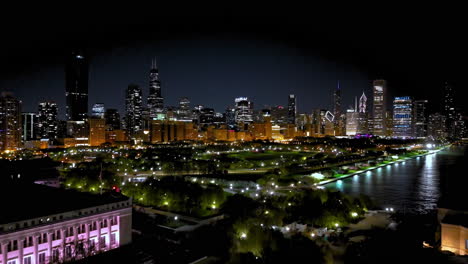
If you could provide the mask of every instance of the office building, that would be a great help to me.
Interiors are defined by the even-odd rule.
[[[275,106],[270,109],[271,113],[272,121],[272,123],[277,125],[286,124],[288,119],[288,109],[287,109],[282,106]]]
[[[36,113],[22,113],[22,140],[23,142],[27,141],[36,140],[38,136],[38,117]]]
[[[99,118],[103,119],[105,115],[105,107],[103,103],[95,103],[92,108],[92,115],[90,115],[94,118]]]
[[[147,107],[148,105],[150,119],[157,118],[157,115],[163,112],[164,108],[164,99],[161,92],[161,83],[159,77],[159,71],[156,64],[156,60],[154,60],[151,67],[150,72],[149,89],[149,93],[147,99]]]
[[[121,128],[120,115],[117,109],[106,109],[104,116],[104,117],[106,121],[107,130],[117,130]]]
[[[28,264],[33,263],[38,264],[59,263],[86,258],[99,253],[111,250],[130,243],[132,238],[132,203],[131,199],[117,193],[111,194],[106,193],[99,195],[81,192],[75,192],[41,185],[35,184],[21,187],[11,186],[12,193],[27,193],[30,199],[11,199],[10,192],[0,193],[1,199],[10,201],[4,204],[2,210],[9,213],[0,215],[0,262],[8,264]]]
[[[104,143],[106,142],[106,126],[105,119],[101,118],[90,118],[89,121],[89,142],[90,146],[99,146]]]
[[[179,107],[177,110],[177,120],[187,122],[192,122],[193,118],[192,114],[192,110],[190,108],[190,102],[188,98],[186,97],[181,97],[179,101]]]
[[[434,139],[442,139],[446,137],[447,136],[446,123],[446,116],[440,113],[433,113],[435,114],[430,114],[428,118],[428,136]]]
[[[236,123],[251,123],[253,120],[253,102],[249,101],[247,97],[237,97],[239,98],[235,98],[235,117]]]
[[[414,103],[414,112],[413,116],[414,120],[414,126],[413,130],[414,132],[414,136],[419,138],[421,137],[425,137],[427,136],[428,122],[428,113],[427,108],[428,100],[415,100]]]
[[[288,123],[291,124],[295,124],[296,120],[297,109],[296,104],[296,98],[294,94],[290,94],[288,98]]]
[[[57,117],[58,113],[58,108],[55,102],[46,101],[39,103],[38,108],[38,130],[39,138],[48,139],[56,139],[58,136],[58,121]]]
[[[21,101],[13,97],[12,93],[6,92],[2,92],[0,95],[0,150],[18,150],[21,146],[22,127],[21,118]]]
[[[379,136],[386,136],[386,115],[387,85],[385,80],[375,80],[373,83],[373,94],[372,129],[372,134]]]
[[[126,118],[125,120],[126,124],[126,128],[130,137],[134,138],[143,128],[142,105],[142,91],[139,86],[134,84],[130,84],[126,91]]]
[[[412,99],[407,96],[405,97],[395,97],[393,104],[393,136],[398,137],[404,138],[412,136],[412,124],[413,120]]]
[[[74,50],[67,59],[66,68],[66,113],[67,121],[83,121],[87,118],[88,108],[88,62],[86,57],[82,51]]]

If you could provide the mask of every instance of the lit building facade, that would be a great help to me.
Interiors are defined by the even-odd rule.
[[[412,137],[412,124],[413,120],[412,99],[407,96],[405,97],[395,97],[393,104],[393,136],[405,138],[406,137]]]
[[[164,109],[164,99],[161,92],[161,83],[159,77],[159,71],[156,64],[156,60],[154,60],[150,71],[149,90],[149,94],[147,98],[147,105],[149,109],[149,113],[150,119],[156,118],[158,114],[162,113]]]
[[[193,118],[191,109],[190,108],[190,102],[188,98],[186,97],[181,97],[179,101],[179,107],[177,111],[177,120],[183,121],[186,122],[192,122]]]
[[[58,113],[58,108],[56,102],[43,102],[39,103],[38,108],[38,128],[39,132],[38,133],[40,138],[49,139],[54,139],[58,137],[58,121],[57,117]]]
[[[3,92],[0,96],[0,150],[15,150],[21,147],[21,137],[22,133],[21,118],[21,101],[13,97],[11,93]]]
[[[346,115],[346,135],[349,136],[353,136],[357,134],[358,134],[359,120],[359,115],[360,113],[355,111],[354,109],[348,109]]]
[[[38,117],[36,113],[22,113],[22,138],[23,142],[27,141],[36,140],[38,135]]]
[[[373,94],[372,129],[372,134],[379,136],[386,136],[386,109],[387,85],[385,80],[375,80],[373,83]]]
[[[237,97],[239,98],[235,98],[235,119],[236,123],[249,123],[253,121],[253,102],[249,101],[247,97]]]
[[[142,106],[142,92],[141,88],[137,85],[132,84],[127,87],[126,93],[126,119],[125,117],[126,128],[130,137],[134,137],[143,129]]]
[[[433,113],[435,114],[430,114],[428,120],[428,136],[434,139],[442,139],[446,137],[447,136],[446,125],[446,116],[440,113]]]
[[[87,118],[88,108],[88,63],[87,59],[82,51],[73,51],[68,58],[66,65],[66,116],[68,121],[82,121]]]
[[[89,142],[90,146],[99,146],[104,143],[106,142],[106,126],[105,119],[99,118],[90,118],[89,121],[89,133],[90,131],[89,138]]]
[[[60,263],[81,259],[131,243],[132,205],[131,199],[123,196],[116,198],[106,195],[99,196],[88,194],[82,194],[62,195],[66,191],[44,186],[33,187],[42,189],[41,196],[36,198],[41,201],[47,200],[48,204],[41,205],[42,210],[32,210],[15,216],[1,217],[0,228],[0,262],[8,264],[37,264]],[[67,204],[63,210],[53,208],[56,203]],[[21,210],[32,206],[25,205],[17,208]],[[72,200],[75,195],[82,199]],[[56,199],[62,199],[64,202],[57,202]],[[24,201],[33,204],[37,202]],[[43,194],[44,190],[50,194]]]
[[[105,115],[105,107],[103,103],[95,103],[92,108],[92,115],[90,115],[94,118],[101,118],[103,119]]]

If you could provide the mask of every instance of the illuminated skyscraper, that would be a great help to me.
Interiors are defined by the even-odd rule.
[[[249,101],[247,97],[237,97],[239,98],[235,98],[235,111],[236,113],[235,117],[236,123],[242,122],[245,123],[249,123],[253,121],[253,102]]]
[[[428,122],[428,136],[434,139],[442,139],[446,137],[447,136],[446,129],[446,119],[445,115],[438,113],[433,114],[429,115]]]
[[[367,98],[364,92],[363,93],[360,98],[359,101],[359,113],[367,113]]]
[[[125,120],[128,133],[133,138],[137,133],[141,131],[143,126],[142,111],[142,91],[139,86],[134,84],[130,84],[126,91],[126,116]]]
[[[455,92],[453,86],[448,82],[446,82],[444,87],[443,104],[443,114],[445,115],[446,127],[446,131],[449,137],[454,137],[456,128],[455,129],[456,117],[456,113],[454,95]]]
[[[192,112],[190,108],[190,102],[188,98],[186,97],[182,97],[179,101],[179,107],[177,110],[177,119],[181,121],[190,122],[191,122],[193,118],[192,116]]]
[[[375,80],[373,83],[373,103],[372,134],[380,136],[385,136],[386,132],[386,124],[385,120],[386,106],[387,86],[385,80]]]
[[[393,116],[393,136],[398,137],[412,137],[412,120],[413,122],[412,99],[407,96],[405,97],[395,97],[394,102],[393,109],[394,107]]]
[[[21,105],[21,101],[15,98],[12,94],[7,92],[3,92],[0,96],[0,150],[14,150],[18,149],[21,145]]]
[[[95,103],[92,108],[92,117],[95,118],[99,118],[103,119],[105,114],[105,108],[103,103]]]
[[[23,142],[37,139],[38,133],[38,115],[35,113],[22,113],[22,138]]]
[[[290,94],[288,98],[288,123],[291,124],[295,124],[296,118],[297,109],[296,104],[296,98],[294,94]]]
[[[47,139],[53,139],[57,138],[58,134],[58,119],[57,121],[58,109],[57,104],[54,102],[47,101],[39,103],[38,108],[38,130],[39,130],[38,134],[40,138]]]
[[[164,99],[161,93],[161,84],[159,78],[159,72],[156,64],[156,60],[152,61],[152,66],[150,72],[149,90],[149,94],[147,98],[147,105],[149,109],[149,115],[151,119],[156,118],[158,114],[162,113],[164,109]]]
[[[68,58],[66,65],[66,115],[68,121],[83,121],[87,118],[88,108],[88,63],[87,59],[82,51],[73,51]]]
[[[417,137],[426,137],[427,135],[428,115],[427,111],[427,107],[428,101],[426,100],[415,100],[414,103],[414,112],[413,116],[414,122],[414,136]]]

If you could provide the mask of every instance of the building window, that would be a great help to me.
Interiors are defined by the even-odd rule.
[[[72,253],[72,249],[70,245],[67,245],[65,249],[65,257],[67,258],[71,258]]]
[[[116,233],[111,233],[110,238],[110,243],[111,245],[115,245],[116,243]]]
[[[102,249],[106,247],[106,238],[105,236],[101,236],[100,239],[100,249]]]
[[[24,256],[23,263],[24,264],[32,264],[32,257],[30,256],[26,256],[25,258]]]
[[[7,264],[17,264],[17,260],[15,259],[13,260],[11,260],[7,261]]]
[[[38,264],[45,264],[46,262],[46,253],[44,252],[42,252],[38,254]]]
[[[69,236],[73,236],[74,234],[74,228],[73,227],[69,227],[69,233],[68,231]]]
[[[92,222],[91,230],[93,231],[97,230],[97,222],[93,221],[95,222]]]
[[[57,262],[59,259],[59,250],[58,248],[54,248],[52,251],[52,258],[53,262]]]
[[[90,239],[89,242],[89,252],[93,252],[95,248],[95,241],[94,239]]]

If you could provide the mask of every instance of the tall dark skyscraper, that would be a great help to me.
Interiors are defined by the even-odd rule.
[[[149,109],[149,114],[151,119],[156,118],[158,114],[163,112],[164,108],[164,98],[162,97],[161,90],[161,84],[159,78],[159,72],[156,64],[156,60],[152,61],[152,66],[150,72],[149,90],[149,94],[147,100],[147,105]]]
[[[288,123],[291,124],[295,124],[297,109],[296,102],[296,98],[294,94],[290,94],[288,98]]]
[[[335,122],[335,135],[339,136],[341,135],[345,135],[345,115],[343,114],[342,107],[342,91],[340,85],[338,81],[337,87],[334,92],[333,97],[333,113],[335,117],[334,124]],[[357,109],[355,109],[355,112],[357,112]]]
[[[117,110],[118,109],[106,109],[104,117],[105,117],[107,130],[116,130],[120,129],[121,124],[120,123],[120,116]]]
[[[7,92],[3,92],[0,96],[0,150],[14,150],[18,149],[21,145],[21,101],[15,98],[12,94]]]
[[[385,80],[375,80],[373,83],[373,107],[372,116],[372,133],[379,136],[386,136],[386,102],[387,86]]]
[[[142,106],[142,91],[139,86],[134,84],[130,84],[126,91],[126,115],[125,120],[126,128],[130,136],[134,136],[143,129]]]
[[[448,134],[449,137],[453,137],[455,133],[456,115],[454,90],[453,86],[449,82],[445,82],[443,100],[443,115],[445,116],[446,126],[446,130]]]
[[[428,101],[426,100],[415,100],[414,103],[414,112],[413,116],[414,120],[414,136],[417,137],[426,137],[427,135],[428,123],[428,114],[427,107]]]
[[[87,118],[88,108],[88,63],[87,59],[82,51],[78,51],[74,50],[67,59],[66,66],[66,113],[67,121],[83,121]]]
[[[40,102],[38,108],[38,128],[39,132],[38,133],[40,138],[49,139],[53,139],[57,138],[58,134],[58,122],[57,118],[58,112],[57,104],[54,102]]]

